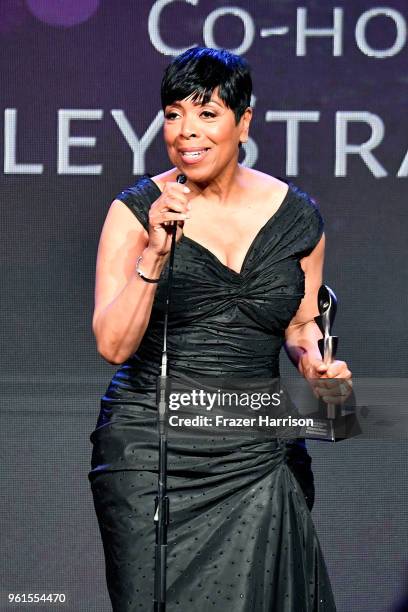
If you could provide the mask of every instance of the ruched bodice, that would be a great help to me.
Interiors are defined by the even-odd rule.
[[[287,193],[279,208],[258,232],[248,250],[239,273],[226,266],[209,250],[194,240],[183,236],[176,247],[174,265],[172,297],[169,315],[168,342],[169,373],[174,376],[178,374],[209,376],[279,376],[279,354],[284,341],[284,331],[297,310],[304,294],[304,276],[299,261],[314,248],[322,234],[323,223],[317,207],[309,196],[290,184]],[[133,381],[138,374],[145,381],[146,375],[157,376],[163,341],[163,325],[168,273],[168,262],[158,285],[153,305],[150,323],[137,353],[124,364],[112,381],[113,386],[126,378],[126,372],[131,372]],[[132,187],[122,192],[116,197],[126,204],[147,230],[149,206],[160,196],[160,190],[150,178],[144,176]]]

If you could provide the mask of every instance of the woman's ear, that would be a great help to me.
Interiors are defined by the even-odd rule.
[[[249,137],[249,128],[252,117],[252,109],[251,107],[247,107],[242,116],[240,122],[241,120],[241,125],[240,142],[243,143],[247,142]]]

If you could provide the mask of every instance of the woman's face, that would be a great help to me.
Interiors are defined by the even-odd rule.
[[[193,102],[190,96],[165,107],[164,136],[170,161],[191,180],[198,183],[214,179],[221,175],[228,168],[237,165],[239,142],[247,141],[249,124],[253,112],[248,107],[236,126],[234,112],[224,104],[218,95],[218,87],[213,91],[210,102],[203,105],[197,101]]]

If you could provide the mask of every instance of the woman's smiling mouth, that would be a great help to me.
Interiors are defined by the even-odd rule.
[[[184,149],[179,149],[179,153],[183,161],[189,164],[197,163],[203,159],[206,155],[209,149],[210,148],[182,148]]]

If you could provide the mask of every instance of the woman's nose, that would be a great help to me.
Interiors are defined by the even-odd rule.
[[[181,133],[184,137],[188,138],[198,136],[199,132],[199,128],[195,118],[191,116],[186,115],[182,120]]]

